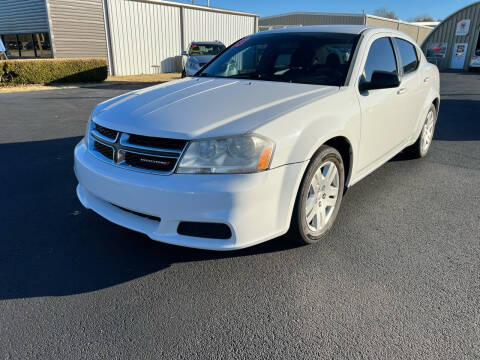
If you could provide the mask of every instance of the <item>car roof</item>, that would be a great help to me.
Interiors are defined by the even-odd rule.
[[[223,43],[217,40],[215,41],[192,41],[191,44],[206,45],[212,45],[223,44]]]
[[[300,26],[280,28],[259,32],[262,33],[287,33],[310,32],[315,32],[338,33],[359,34],[370,27],[363,25],[313,25],[311,26]]]
[[[271,33],[290,33],[313,32],[335,33],[354,34],[360,34],[367,30],[370,32],[386,32],[404,34],[394,29],[362,25],[313,25],[311,26],[300,26],[281,28],[264,31],[256,34]]]

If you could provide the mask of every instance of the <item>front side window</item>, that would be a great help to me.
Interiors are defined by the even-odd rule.
[[[287,33],[261,34],[245,38],[234,44],[201,72],[197,76],[253,79],[258,80],[322,85],[343,86],[345,82],[350,65],[353,52],[360,36],[353,34],[325,33]]]
[[[378,39],[373,42],[370,48],[367,59],[364,69],[364,76],[366,81],[369,82],[371,81],[371,77],[374,71],[381,71],[390,72],[396,74],[398,73],[396,60],[393,49],[391,41],[388,37],[384,37]]]
[[[394,41],[399,51],[399,55],[401,60],[404,74],[407,74],[416,70],[419,63],[417,53],[414,45],[407,41],[399,38],[393,38]]]

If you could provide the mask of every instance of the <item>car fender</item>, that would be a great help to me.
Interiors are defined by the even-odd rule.
[[[354,160],[360,144],[361,116],[359,105],[352,88],[344,87],[340,91],[282,116],[258,128],[255,132],[273,139],[276,143],[271,168],[282,166],[293,163],[309,161],[321,146],[331,139],[337,137],[345,137],[350,144],[352,153],[351,166],[352,173],[354,168]]]

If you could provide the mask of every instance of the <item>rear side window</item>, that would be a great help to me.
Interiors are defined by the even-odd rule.
[[[407,41],[399,38],[394,38],[395,45],[397,46],[402,64],[404,75],[414,71],[418,68],[419,63],[417,53],[414,45]]]
[[[397,73],[397,67],[396,60],[391,42],[388,37],[384,37],[378,39],[373,42],[370,48],[364,70],[364,76],[367,82],[371,82],[371,77],[374,71],[382,71],[394,73]]]

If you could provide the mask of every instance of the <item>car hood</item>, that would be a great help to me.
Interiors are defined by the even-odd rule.
[[[205,64],[209,62],[210,60],[214,58],[214,55],[194,55],[189,57],[190,62],[192,59],[193,61],[201,64]]]
[[[124,132],[153,136],[188,139],[203,137],[219,136],[246,133],[268,122],[301,106],[338,91],[338,87],[275,82],[212,78],[186,78],[125,94],[100,104],[94,110],[91,117],[101,125]]]

